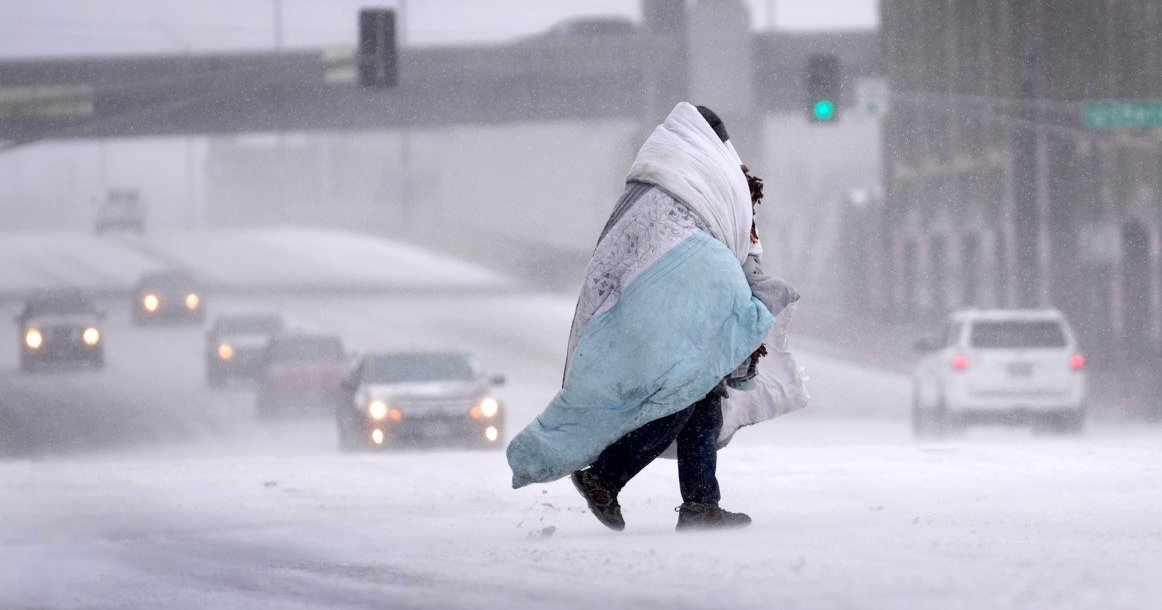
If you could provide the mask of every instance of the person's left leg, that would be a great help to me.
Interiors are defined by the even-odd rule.
[[[720,490],[716,476],[717,454],[717,440],[723,424],[721,408],[721,397],[716,389],[693,406],[693,412],[677,436],[677,448],[679,479],[681,494],[684,502],[692,503],[717,504],[720,499]]]
[[[723,424],[721,406],[722,395],[716,390],[694,405],[694,411],[677,438],[679,479],[683,503],[678,509],[679,515],[677,530],[740,527],[748,525],[751,521],[750,517],[742,513],[733,513],[719,507],[720,491],[716,475],[717,457],[717,441]]]

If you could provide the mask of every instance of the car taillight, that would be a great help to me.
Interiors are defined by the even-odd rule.
[[[967,370],[969,363],[968,357],[961,355],[957,355],[952,358],[951,363],[953,369],[960,371]]]
[[[1071,370],[1077,371],[1082,370],[1085,366],[1086,360],[1084,356],[1080,354],[1075,354],[1069,358],[1069,366]]]

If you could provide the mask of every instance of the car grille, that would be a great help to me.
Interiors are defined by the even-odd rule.
[[[315,390],[328,391],[338,389],[339,385],[339,380],[336,375],[328,373],[298,373],[294,374],[289,374],[273,384],[271,384],[284,390]]]
[[[399,399],[391,402],[404,413],[405,417],[430,419],[461,418],[466,416],[474,403],[474,399],[465,397],[452,398],[442,397],[420,398]]]
[[[59,344],[80,342],[83,329],[77,326],[53,326],[42,329],[42,333],[46,344]]]

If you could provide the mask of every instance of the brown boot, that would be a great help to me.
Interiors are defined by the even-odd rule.
[[[590,470],[586,469],[581,471],[575,471],[571,477],[573,484],[578,491],[586,500],[590,510],[601,523],[612,530],[619,531],[624,530],[625,524],[617,498],[617,491],[609,489],[607,485],[597,479]]]
[[[679,514],[676,531],[707,529],[724,529],[745,527],[751,524],[751,518],[743,513],[735,513],[722,509],[715,503],[698,503],[686,502],[675,509]]]

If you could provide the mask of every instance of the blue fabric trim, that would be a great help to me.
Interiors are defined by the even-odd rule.
[[[739,263],[724,245],[707,233],[700,230],[669,251],[626,287],[618,302],[609,310],[591,319],[580,339],[564,386],[540,416],[514,437],[507,450],[515,487],[558,479],[590,464],[610,444],[641,425],[681,410],[704,396],[762,343],[773,323],[773,316],[751,293]]]

